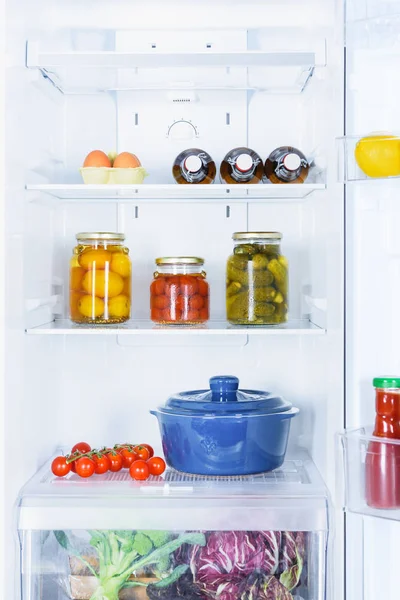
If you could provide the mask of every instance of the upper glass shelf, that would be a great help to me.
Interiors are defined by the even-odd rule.
[[[200,202],[205,203],[220,200],[224,203],[265,202],[303,200],[315,192],[324,190],[327,186],[323,183],[305,183],[303,184],[277,185],[270,184],[250,185],[224,185],[220,184],[206,185],[151,184],[129,185],[97,185],[75,184],[31,184],[26,186],[27,191],[32,192],[32,201],[41,201],[42,194],[64,202],[97,202],[101,200],[109,200],[122,203],[131,201],[138,202]]]
[[[62,94],[85,94],[139,90],[146,91],[194,90],[205,91],[239,91],[243,90],[264,91],[275,93],[299,93],[303,91],[313,74],[315,67],[326,65],[325,40],[316,47],[311,44],[309,49],[302,47],[298,49],[282,50],[238,50],[220,51],[212,47],[199,51],[164,51],[150,45],[148,51],[88,50],[51,50],[34,41],[28,41],[26,67],[39,70]]]

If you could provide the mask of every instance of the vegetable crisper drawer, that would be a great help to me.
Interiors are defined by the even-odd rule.
[[[273,472],[250,477],[212,478],[185,475],[170,471],[163,478],[153,478],[143,483],[131,481],[128,474],[123,472],[101,476],[85,482],[73,474],[58,481],[51,475],[49,463],[27,484],[19,496],[18,522],[22,561],[22,600],[121,600],[174,598],[232,600],[249,598],[291,600],[325,600],[328,535],[328,497],[326,489],[313,463],[304,455],[300,458],[288,458],[283,467]]]

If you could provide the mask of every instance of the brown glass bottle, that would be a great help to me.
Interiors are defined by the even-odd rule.
[[[305,182],[308,176],[310,166],[304,154],[299,150],[293,147],[283,146],[274,150],[267,159],[265,165],[265,175],[270,182],[275,184],[288,183],[295,183],[300,184]]]
[[[214,182],[216,175],[216,164],[208,153],[198,148],[191,148],[180,153],[175,160],[172,170],[173,175],[178,184],[211,184]]]
[[[220,166],[220,176],[222,183],[229,184],[257,184],[261,182],[263,177],[263,165],[262,160],[256,152],[248,148],[240,147],[232,150],[226,155]]]

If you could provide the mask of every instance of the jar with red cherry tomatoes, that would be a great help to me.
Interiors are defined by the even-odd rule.
[[[196,257],[165,257],[156,259],[157,270],[154,274],[154,279],[150,288],[151,321],[162,324],[198,324],[205,323],[209,318],[209,286],[206,280],[206,274],[203,269],[204,259]]]

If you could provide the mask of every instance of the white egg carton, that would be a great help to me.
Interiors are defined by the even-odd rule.
[[[89,167],[82,167],[80,170],[84,183],[97,185],[106,184],[118,185],[131,184],[142,184],[145,178],[148,174],[143,167],[129,168]]]

